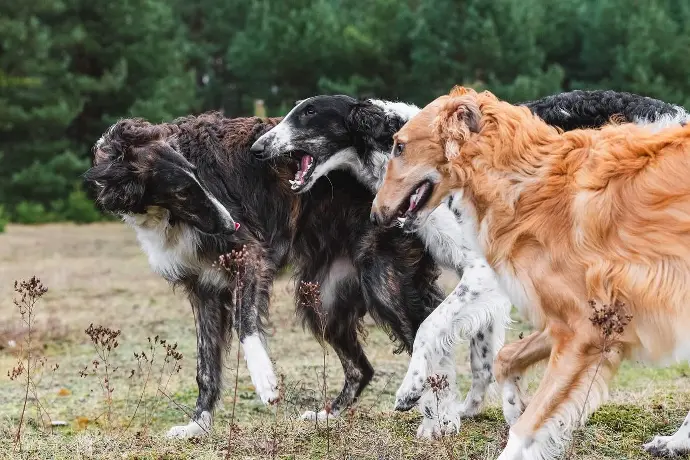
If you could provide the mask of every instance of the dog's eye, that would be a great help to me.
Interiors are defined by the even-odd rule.
[[[402,154],[405,144],[399,143],[397,143],[393,151],[393,155],[396,157],[398,157]]]
[[[310,106],[306,108],[304,113],[307,115],[314,115],[316,113],[314,108],[311,106]]]

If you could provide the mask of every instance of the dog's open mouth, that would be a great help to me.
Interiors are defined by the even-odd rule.
[[[397,218],[404,223],[409,218],[414,216],[418,211],[422,209],[432,194],[433,188],[433,184],[428,180],[424,180],[416,187],[412,191],[405,201],[404,199],[398,211]]]
[[[315,162],[313,157],[305,152],[301,151],[294,151],[290,153],[290,157],[296,160],[298,164],[298,168],[295,174],[294,180],[289,180],[292,190],[298,190],[303,188],[307,181],[311,176],[314,170]]]

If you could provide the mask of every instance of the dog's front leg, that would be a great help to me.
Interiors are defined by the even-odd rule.
[[[527,403],[522,386],[522,376],[530,366],[549,357],[551,350],[551,339],[548,333],[544,331],[537,331],[524,338],[503,347],[496,358],[495,369],[496,378],[502,386],[502,404],[505,421],[511,426],[515,424],[526,408]]]
[[[455,361],[455,352],[451,349],[448,353],[440,356],[440,360],[432,365],[426,384],[426,389],[419,402],[419,409],[423,417],[417,431],[417,437],[424,438],[435,438],[456,433],[460,430],[463,405],[457,400]]]
[[[197,381],[199,393],[190,424],[172,427],[167,433],[167,437],[174,438],[190,438],[209,434],[212,426],[212,412],[217,402],[220,397],[223,349],[226,343],[226,333],[229,326],[229,315],[226,307],[228,299],[220,297],[219,293],[198,284],[188,287],[190,301],[196,320],[197,344]]]
[[[235,329],[241,344],[249,373],[256,392],[264,404],[273,404],[279,399],[279,393],[277,380],[272,363],[265,346],[265,336],[261,326],[261,315],[267,316],[271,284],[275,275],[275,271],[267,260],[254,255],[247,263],[240,284],[236,286],[233,298],[234,306]]]
[[[501,344],[506,324],[509,320],[510,302],[499,290],[493,273],[486,262],[472,261],[465,269],[462,280],[456,288],[427,318],[420,327],[415,338],[412,357],[406,376],[396,395],[396,410],[408,410],[416,404],[425,389],[430,370],[441,357],[450,353],[458,340],[472,337],[474,349],[473,370],[473,386],[466,401],[463,414],[472,415],[478,411],[492,377],[491,366],[495,352]]]

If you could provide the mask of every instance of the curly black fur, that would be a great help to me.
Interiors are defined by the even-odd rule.
[[[689,118],[685,110],[681,107],[648,97],[630,93],[607,90],[574,90],[519,104],[528,107],[531,111],[550,124],[566,130],[601,127],[616,116],[625,122],[638,122],[645,121],[649,123],[658,121],[663,117],[676,118],[680,123]]]

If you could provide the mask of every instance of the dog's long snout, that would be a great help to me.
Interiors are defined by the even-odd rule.
[[[370,217],[371,222],[377,225],[381,226],[385,225],[389,225],[392,220],[392,213],[390,213],[389,208],[385,206],[381,207],[377,205],[376,201],[373,202]]]

